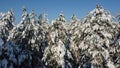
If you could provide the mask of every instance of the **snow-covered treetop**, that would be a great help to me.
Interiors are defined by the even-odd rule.
[[[77,18],[75,14],[73,14],[71,18],[73,20],[77,20]]]
[[[0,30],[5,30],[2,28],[6,28],[7,31],[12,29],[14,25],[13,26],[14,18],[14,14],[12,9],[11,9],[6,13],[0,13]]]
[[[23,6],[22,11],[23,9],[22,20],[21,22],[27,19],[28,19],[28,14],[25,6],[24,8]]]
[[[11,9],[6,13],[0,13],[0,20],[4,21],[8,21],[12,23],[14,20],[14,14],[12,9]]]
[[[90,21],[91,22],[92,22],[96,20],[99,22],[100,21],[107,22],[111,22],[113,18],[110,13],[110,12],[106,10],[100,5],[96,5],[96,8],[88,13],[87,16],[88,19],[89,17]]]
[[[49,19],[48,21],[48,14],[46,13],[45,12],[43,16],[44,20],[44,23],[48,23]]]
[[[61,11],[61,13],[59,15],[58,20],[64,22],[66,22],[65,17],[63,11]]]
[[[30,14],[29,13],[30,18],[35,18],[34,10],[32,10]]]

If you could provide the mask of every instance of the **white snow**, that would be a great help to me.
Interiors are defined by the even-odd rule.
[[[43,65],[54,67],[56,68],[60,66],[60,67],[67,68],[72,67],[70,68],[75,68],[83,66],[84,67],[89,67],[91,63],[91,68],[99,67],[98,66],[98,65],[103,66],[102,62],[107,62],[104,65],[110,68],[115,68],[119,66],[117,60],[119,59],[120,47],[120,43],[119,32],[120,24],[118,23],[113,23],[113,19],[109,12],[109,11],[104,10],[102,6],[98,5],[97,4],[96,8],[88,13],[85,18],[81,19],[78,19],[76,15],[73,14],[70,21],[67,21],[63,12],[60,13],[58,17],[50,22],[48,20],[47,15],[46,13],[40,21],[38,17],[37,19],[36,16],[34,12],[27,13],[26,9],[24,7],[23,11],[22,18],[19,24],[15,25],[13,24],[14,20],[14,14],[12,10],[11,10],[6,13],[1,13],[0,11],[0,54],[1,58],[0,63],[0,67],[5,68],[14,68],[14,65],[21,66],[27,65],[28,66],[32,67],[32,65],[40,67],[46,67]],[[26,59],[28,63],[24,64],[21,63],[26,62]],[[118,59],[113,60],[113,57],[115,57]],[[34,62],[36,63],[34,65],[33,61]],[[41,66],[38,65],[40,64]]]

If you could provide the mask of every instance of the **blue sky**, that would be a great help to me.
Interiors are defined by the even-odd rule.
[[[15,16],[16,17],[15,22],[18,22],[16,23],[20,22],[21,18],[22,10],[21,8],[24,6],[26,6],[28,13],[32,10],[34,10],[35,14],[37,14],[37,16],[41,13],[47,12],[48,13],[48,17],[51,22],[52,19],[56,19],[54,18],[58,17],[59,13],[62,11],[64,11],[65,16],[67,20],[70,20],[70,18],[73,13],[77,15],[78,18],[82,18],[85,17],[86,13],[94,9],[97,3],[98,5],[98,3],[101,4],[104,8],[105,9],[110,10],[110,11],[112,15],[116,15],[116,13],[120,12],[120,0],[0,0],[0,12],[6,12],[10,9],[13,8]]]

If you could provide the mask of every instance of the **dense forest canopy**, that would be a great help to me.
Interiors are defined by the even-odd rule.
[[[104,9],[101,5],[96,5],[95,9],[94,9],[87,14],[84,19],[78,19],[76,15],[74,13],[71,17],[71,21],[66,21],[65,16],[63,12],[60,13],[58,17],[50,22],[48,21],[47,14],[41,14],[37,17],[33,10],[29,13],[28,13],[26,8],[24,6],[22,10],[23,11],[22,18],[18,25],[14,25],[14,23],[15,17],[12,9],[7,12],[8,13],[0,12],[0,68],[120,68],[120,24],[119,22],[115,22],[113,21],[114,17],[112,16],[111,15],[109,11]],[[120,18],[119,14],[116,19]]]

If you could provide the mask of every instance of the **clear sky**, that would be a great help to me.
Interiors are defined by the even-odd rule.
[[[98,5],[98,3],[103,6],[104,9],[110,10],[111,14],[114,15],[119,12],[120,12],[120,0],[0,0],[0,12],[6,12],[10,9],[13,8],[15,16],[16,19],[14,20],[18,23],[21,19],[22,9],[23,6],[27,6],[26,7],[28,11],[28,13],[32,10],[34,10],[35,14],[37,14],[37,16],[41,13],[47,12],[48,13],[48,17],[51,22],[52,19],[56,19],[54,18],[58,17],[59,13],[62,11],[63,11],[67,20],[70,20],[70,18],[73,13],[77,15],[76,16],[79,18],[81,18],[85,17],[86,13],[94,9],[97,3]]]

